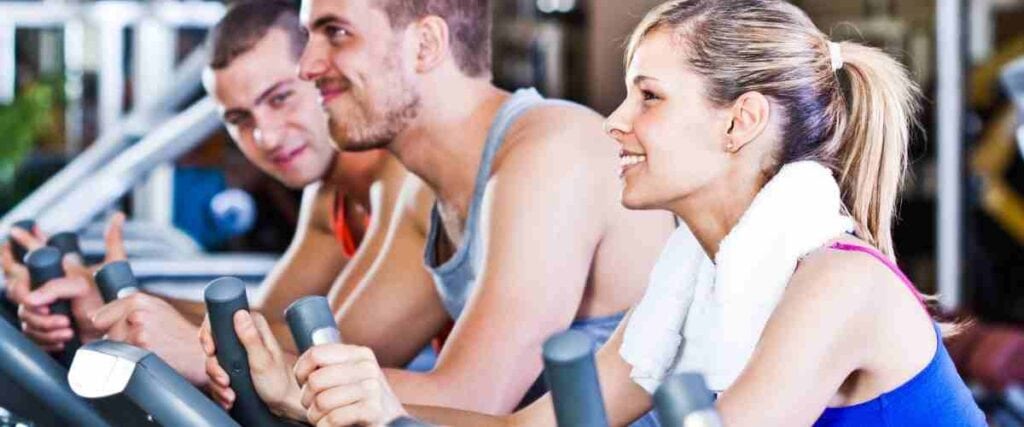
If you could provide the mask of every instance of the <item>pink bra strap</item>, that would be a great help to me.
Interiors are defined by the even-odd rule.
[[[918,290],[914,286],[910,279],[905,275],[893,261],[874,248],[865,246],[837,242],[832,244],[829,248],[844,251],[850,251],[861,252],[872,256],[881,262],[897,275],[904,284],[912,293],[917,299],[921,305],[927,309],[924,298]]]

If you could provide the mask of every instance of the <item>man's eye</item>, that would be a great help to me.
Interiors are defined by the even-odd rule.
[[[291,90],[286,92],[283,92],[274,96],[270,98],[270,103],[272,107],[278,107],[285,103],[289,99],[292,94]]]
[[[330,25],[325,27],[324,28],[324,32],[327,37],[333,40],[344,37],[349,35],[348,31],[342,27]]]
[[[228,126],[237,128],[243,130],[251,127],[252,123],[251,119],[247,118],[234,118],[236,119],[227,120],[226,122]]]

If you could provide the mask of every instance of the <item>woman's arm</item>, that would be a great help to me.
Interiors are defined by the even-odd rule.
[[[869,277],[842,258],[844,254],[826,253],[807,257],[794,274],[779,304],[771,316],[750,361],[733,385],[721,395],[716,404],[724,424],[731,427],[811,425],[816,420],[847,377],[863,365],[871,350],[872,312],[871,286],[858,276]]]

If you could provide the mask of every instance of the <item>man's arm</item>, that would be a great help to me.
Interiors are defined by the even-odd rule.
[[[308,295],[322,295],[327,293],[331,284],[346,265],[347,260],[334,236],[331,224],[331,216],[335,200],[335,188],[321,183],[309,186],[304,190],[299,219],[292,242],[280,260],[263,281],[258,292],[253,299],[253,309],[261,311],[270,323],[283,322],[283,311],[295,299]]]
[[[628,323],[628,317],[622,321],[608,341],[601,347],[596,356],[596,366],[602,395],[607,411],[609,424],[615,426],[625,426],[636,420],[652,408],[651,396],[630,378],[631,367],[619,354],[625,327]],[[553,401],[549,392],[533,403],[509,416],[495,417],[445,408],[405,405],[405,409],[414,416],[437,425],[458,426],[556,426]]]
[[[331,231],[330,218],[334,195],[334,189],[317,184],[305,188],[297,231],[289,248],[264,281],[258,294],[254,296],[253,309],[264,313],[281,345],[294,353],[294,345],[282,312],[294,300],[304,295],[325,294],[346,261]],[[110,336],[154,351],[180,371],[188,373],[190,379],[197,381],[205,379],[194,362],[202,359],[202,352],[194,338],[206,312],[205,304],[200,301],[137,294],[108,304],[99,310],[93,320],[93,325],[103,330],[109,329]]]
[[[371,204],[374,208],[373,217],[357,251],[341,273],[333,283],[328,298],[335,310],[341,307],[357,288],[381,253],[388,236],[389,228],[395,218],[405,181],[409,174],[400,163],[389,155],[388,160],[379,180],[372,185],[370,191]]]
[[[439,299],[431,277],[422,260],[426,231],[426,223],[434,199],[431,191],[417,178],[410,175],[406,180],[397,211],[383,246],[381,254],[357,289],[345,300],[336,315],[344,342],[372,348],[382,366],[404,366],[432,339],[449,319]]]
[[[540,356],[542,343],[553,334],[568,327],[575,317],[587,283],[594,254],[606,227],[608,212],[617,207],[617,194],[609,189],[609,176],[614,180],[615,160],[609,146],[596,146],[608,140],[598,132],[586,130],[586,125],[599,129],[592,120],[582,120],[578,112],[543,108],[529,113],[519,120],[530,126],[505,143],[513,145],[488,187],[481,218],[485,255],[477,286],[432,372],[423,374],[392,370],[386,372],[393,389],[405,404],[451,407],[493,414],[509,413],[543,369]],[[563,120],[549,120],[553,116]]]

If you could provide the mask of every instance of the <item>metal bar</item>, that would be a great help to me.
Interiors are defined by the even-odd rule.
[[[0,232],[5,233],[14,222],[23,219],[36,217],[73,191],[92,173],[106,164],[128,146],[127,137],[135,135],[143,135],[155,126],[156,122],[183,103],[198,90],[201,73],[205,63],[205,48],[199,47],[183,60],[176,71],[173,82],[154,104],[142,105],[115,127],[105,132],[88,148],[63,169],[6,214],[0,221]]]
[[[226,9],[225,5],[219,2],[199,1],[186,1],[182,2],[160,2],[152,5],[153,14],[168,25],[183,28],[210,28],[220,21]]]
[[[151,14],[139,20],[135,27],[135,40],[132,56],[134,63],[134,104],[143,105],[155,103],[171,82],[169,77],[173,75],[177,39],[175,29]],[[134,218],[167,226],[172,225],[173,203],[173,163],[169,162],[155,168],[133,191]]]
[[[215,103],[208,98],[204,98],[155,129],[144,138],[78,186],[78,190],[69,193],[35,218],[37,223],[43,230],[78,230],[86,225],[128,191],[136,183],[144,177],[156,166],[175,159],[188,152],[220,127],[220,122]]]
[[[76,5],[62,4],[59,8],[52,4],[44,4],[33,2],[10,1],[0,2],[0,10],[3,10],[3,15],[1,19],[5,22],[12,23],[19,27],[31,27],[35,28],[52,27],[58,27],[71,17],[79,12],[79,7]]]
[[[15,99],[17,83],[16,70],[16,28],[13,24],[0,20],[0,104],[6,104],[11,103]]]
[[[968,3],[970,24],[969,33],[969,51],[971,64],[976,64],[989,58],[992,54],[995,38],[995,28],[993,16],[995,6],[992,0],[972,0]]]
[[[962,281],[962,203],[964,112],[964,33],[961,19],[964,9],[962,0],[938,0],[936,7],[937,79],[936,108],[936,136],[938,151],[937,174],[938,181],[937,206],[937,258],[939,303],[949,311],[960,306]]]
[[[98,73],[99,77],[98,92],[98,114],[99,130],[103,132],[113,127],[121,117],[124,105],[125,74],[123,61],[125,48],[124,31],[124,26],[110,24],[99,27],[99,37],[100,61]]]
[[[59,27],[65,22],[84,13],[102,17],[106,22],[113,20],[125,24],[135,21],[148,11],[169,25],[187,28],[209,28],[218,22],[226,9],[222,3],[201,1],[163,2],[147,4],[133,1],[104,0],[89,4],[60,3],[59,7],[47,2],[0,1],[0,8],[3,12],[2,21],[15,23],[19,27]]]
[[[70,156],[76,155],[82,151],[84,119],[82,100],[84,91],[84,71],[85,51],[84,40],[86,32],[84,22],[79,19],[71,19],[65,22],[63,36],[64,77],[65,111],[65,135],[66,153]]]

